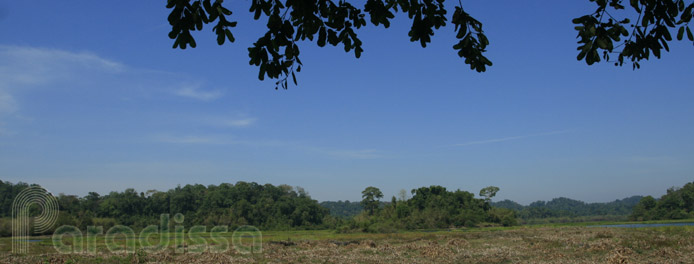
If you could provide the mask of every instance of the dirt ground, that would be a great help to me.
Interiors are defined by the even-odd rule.
[[[77,254],[65,255],[53,253],[22,255],[0,253],[0,262],[5,263],[694,263],[694,229],[685,227],[628,229],[624,228],[572,227],[534,227],[505,230],[481,230],[461,232],[457,231],[429,233],[383,234],[356,234],[347,238],[338,236],[318,239],[268,240],[262,242],[262,251],[250,254],[242,254],[233,251],[221,254],[205,253],[175,253],[171,250],[159,253],[147,253],[140,251],[134,254],[100,253],[96,255]]]

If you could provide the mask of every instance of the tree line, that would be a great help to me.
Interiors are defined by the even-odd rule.
[[[378,199],[383,196],[379,189],[374,187],[367,187],[362,194],[363,199],[361,203],[363,208],[362,212],[338,226],[338,231],[347,231],[354,230],[370,232],[393,232],[398,230],[435,229],[463,227],[474,227],[486,223],[508,226],[516,224],[516,217],[513,211],[503,208],[493,208],[490,204],[490,198],[495,195],[498,188],[492,193],[485,193],[483,188],[479,195],[486,198],[475,198],[475,194],[460,190],[450,191],[441,186],[434,185],[429,187],[422,187],[411,191],[412,197],[407,199],[392,197],[390,202],[379,203]]]
[[[633,220],[641,221],[646,220],[658,220],[681,219],[694,218],[694,182],[690,182],[679,188],[675,187],[669,188],[666,193],[658,199],[651,196],[647,196],[640,200],[634,209],[630,217]]]
[[[605,203],[588,203],[581,201],[562,197],[553,199],[549,201],[537,201],[527,205],[522,205],[518,203],[507,199],[490,203],[493,211],[498,213],[500,209],[507,209],[513,211],[519,223],[569,222],[583,221],[610,220],[624,220],[628,219],[634,208],[643,196],[634,196]],[[338,218],[345,219],[353,218],[363,211],[361,203],[357,201],[327,201],[319,203],[330,210],[330,214]],[[381,201],[379,206],[382,208],[386,207],[390,202]]]
[[[486,222],[508,225],[515,224],[515,214],[511,210],[491,207],[489,198],[475,198],[473,193],[459,190],[449,191],[438,185],[411,190],[413,196],[407,200],[404,196],[398,201],[394,196],[390,203],[379,201],[384,196],[377,187],[367,187],[362,194],[363,200],[359,202],[332,202],[348,209],[341,214],[330,215],[335,208],[326,208],[311,198],[303,188],[286,185],[259,184],[254,182],[239,182],[235,184],[226,183],[206,186],[198,184],[181,186],[165,191],[151,190],[137,193],[133,188],[101,195],[93,191],[82,197],[62,194],[55,196],[59,205],[58,219],[55,226],[72,225],[84,230],[89,226],[102,226],[107,229],[115,225],[125,225],[137,230],[158,222],[160,215],[182,213],[185,217],[184,226],[202,225],[210,227],[224,225],[234,228],[243,225],[252,225],[264,230],[325,229],[338,229],[344,231],[386,232],[404,229],[439,228],[473,226]],[[2,208],[0,223],[0,236],[11,236],[11,208],[14,197],[23,189],[33,185],[0,181],[0,204]],[[479,195],[493,196],[498,189],[492,192]],[[40,213],[39,208],[33,208],[34,215]]]
[[[185,216],[184,225],[188,227],[195,225],[204,225],[210,227],[224,225],[234,228],[243,225],[252,225],[262,229],[306,229],[325,228],[323,219],[330,218],[329,210],[319,205],[317,201],[312,199],[303,188],[286,185],[275,186],[270,184],[261,185],[253,182],[238,182],[234,184],[227,183],[206,186],[198,184],[181,186],[165,191],[152,190],[138,193],[133,189],[101,195],[95,192],[90,192],[84,197],[61,194],[56,196],[60,209],[56,226],[72,225],[84,230],[89,225],[102,226],[107,229],[117,224],[128,226],[136,230],[159,222],[160,215],[181,213]],[[13,183],[0,181],[0,203],[2,207],[0,226],[0,235],[6,236],[11,235],[10,222],[12,201],[21,190],[30,186],[25,183]]]
[[[363,209],[360,202],[356,201],[352,201],[346,200],[344,201],[341,200],[337,201],[324,201],[319,204],[328,209],[331,215],[341,219],[348,219],[353,217],[359,214]]]
[[[525,223],[562,222],[589,221],[612,220],[626,220],[636,205],[642,198],[642,196],[633,196],[626,198],[604,203],[588,203],[563,197],[555,198],[549,201],[537,201],[525,206],[510,200],[504,200],[492,203],[492,206],[502,208],[513,210],[521,221]]]
[[[444,187],[435,185],[411,190],[411,198],[403,189],[397,199],[394,195],[389,201],[381,201],[383,194],[377,187],[369,186],[362,192],[362,201],[317,202],[303,188],[286,185],[261,184],[241,181],[234,184],[228,183],[206,186],[198,184],[181,186],[165,191],[150,190],[138,193],[132,188],[103,195],[91,191],[84,197],[61,194],[56,196],[60,209],[56,226],[72,225],[84,230],[89,225],[102,226],[107,229],[115,225],[125,225],[137,230],[152,224],[157,224],[161,214],[184,214],[184,226],[203,225],[209,227],[224,225],[233,228],[243,225],[252,225],[264,230],[335,229],[340,232],[393,232],[401,230],[455,228],[495,225],[500,226],[535,223],[537,219],[558,219],[562,221],[577,221],[583,219],[611,220],[603,217],[614,216],[636,220],[650,220],[694,218],[694,181],[679,188],[671,188],[660,198],[635,196],[607,203],[587,203],[562,197],[547,201],[538,201],[525,206],[509,200],[490,202],[500,188],[492,186],[482,189],[477,199],[473,193],[461,190],[449,191]],[[12,202],[20,191],[35,184],[5,182],[0,180],[0,236],[11,236]],[[40,213],[39,207],[31,209],[34,214]]]

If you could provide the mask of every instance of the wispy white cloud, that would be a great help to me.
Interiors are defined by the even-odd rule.
[[[87,51],[76,52],[57,49],[20,46],[0,45],[0,91],[14,91],[29,87],[49,84],[51,88],[60,87],[72,87],[76,85],[55,85],[59,82],[73,84],[77,82],[90,81],[94,83],[108,82],[121,88],[147,86],[149,91],[169,93],[179,96],[205,101],[215,100],[223,96],[222,91],[204,89],[200,80],[188,80],[184,77],[174,77],[171,82],[161,82],[162,76],[181,76],[178,74],[148,69],[138,69]],[[171,83],[183,83],[189,84],[172,86]],[[118,74],[127,74],[127,78],[123,78]],[[114,80],[114,76],[121,77]]]
[[[0,45],[0,134],[8,135],[12,121],[27,119],[21,114],[20,96],[32,89],[39,87],[49,87],[54,90],[63,87],[74,87],[74,85],[100,73],[117,74],[128,70],[126,66],[118,62],[104,58],[89,52],[74,52],[56,49]]]
[[[219,98],[223,96],[223,93],[219,90],[203,90],[200,86],[202,85],[187,85],[174,91],[174,94],[178,96],[185,97],[202,101],[211,101]]]
[[[230,118],[228,117],[215,117],[203,118],[203,122],[207,125],[218,127],[222,127],[241,128],[252,126],[257,120],[258,118],[241,116],[241,117]],[[198,121],[201,118],[197,118]]]
[[[89,52],[73,52],[55,49],[29,47],[15,46],[0,46],[0,81],[2,85],[15,87],[17,85],[34,85],[43,84],[58,80],[64,80],[84,75],[82,70],[87,69],[91,71],[102,71],[112,73],[124,72],[127,68],[123,64],[104,58]]]
[[[646,164],[672,164],[677,163],[681,161],[681,159],[671,156],[629,156],[625,157],[619,158],[620,161],[633,163]]]
[[[511,136],[513,137],[509,137],[490,139],[474,141],[469,141],[464,143],[456,144],[456,146],[465,146],[483,144],[494,143],[519,139],[525,138],[528,136]]]
[[[0,117],[4,115],[5,115],[13,113],[17,110],[17,106],[15,101],[13,97],[8,93],[0,89]]]
[[[239,119],[234,119],[220,120],[220,125],[230,127],[247,127],[252,125],[256,120],[256,118],[241,118]]]
[[[568,130],[563,130],[561,131],[554,131],[542,133],[532,134],[528,135],[514,136],[499,138],[481,140],[464,142],[464,143],[456,144],[453,146],[465,146],[485,144],[496,143],[500,142],[516,140],[532,137],[545,136],[552,135],[561,134],[569,132]]]
[[[12,115],[17,109],[16,103],[13,97],[9,93],[5,92],[0,87],[0,135],[4,135],[13,134],[6,128],[7,124],[2,120],[7,117]]]
[[[375,159],[384,158],[384,155],[380,154],[378,150],[374,149],[354,150],[326,150],[320,149],[316,151],[324,153],[328,155],[336,158],[357,159]]]
[[[230,136],[204,135],[206,136],[181,136],[161,134],[153,137],[154,141],[162,143],[188,145],[241,145],[255,147],[260,147],[283,148],[295,151],[317,154],[321,156],[339,159],[377,159],[386,157],[381,152],[375,149],[336,149],[317,147],[302,143],[277,141],[275,140],[237,140]]]
[[[225,139],[217,137],[209,136],[182,136],[162,135],[158,135],[154,137],[155,141],[164,143],[181,144],[199,144],[218,145],[235,144],[235,142]]]
[[[0,136],[11,135],[15,133],[7,128],[7,126],[1,119],[0,122]],[[0,144],[2,144],[1,142]]]
[[[205,81],[179,74],[151,69],[140,69],[103,57],[91,52],[77,52],[48,48],[0,45],[0,126],[0,130],[7,131],[16,127],[15,121],[24,120],[31,117],[25,116],[29,109],[33,107],[29,98],[44,91],[60,96],[60,91],[74,95],[83,94],[90,97],[90,101],[99,100],[108,104],[118,104],[121,100],[136,104],[138,100],[151,100],[158,97],[162,94],[180,96],[197,100],[208,101],[219,98],[224,94],[218,90],[209,90],[198,84]],[[222,119],[216,126],[237,127],[247,127],[252,125],[257,119],[238,115],[237,118]],[[56,97],[55,106],[60,104],[60,97]],[[181,86],[181,83],[194,84]],[[189,141],[195,141],[192,137]],[[100,89],[98,93],[93,92]]]
[[[290,144],[285,142],[268,140],[264,141],[260,140],[239,140],[230,135],[182,135],[162,134],[158,134],[150,138],[155,142],[174,144],[199,145],[243,145],[261,147],[276,147],[289,146]]]

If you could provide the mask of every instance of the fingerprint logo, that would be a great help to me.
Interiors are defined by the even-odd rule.
[[[33,229],[35,234],[39,234],[51,230],[57,219],[59,209],[57,199],[51,194],[43,188],[36,186],[31,186],[21,191],[15,198],[12,205],[12,253],[28,253],[28,248],[31,224],[33,224]],[[40,214],[32,219],[31,215],[33,205],[35,205],[33,210],[40,209]]]

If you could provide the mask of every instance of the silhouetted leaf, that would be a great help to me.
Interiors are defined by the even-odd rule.
[[[232,33],[229,29],[226,29],[225,32],[226,37],[228,38],[230,42],[235,42],[235,39]]]

